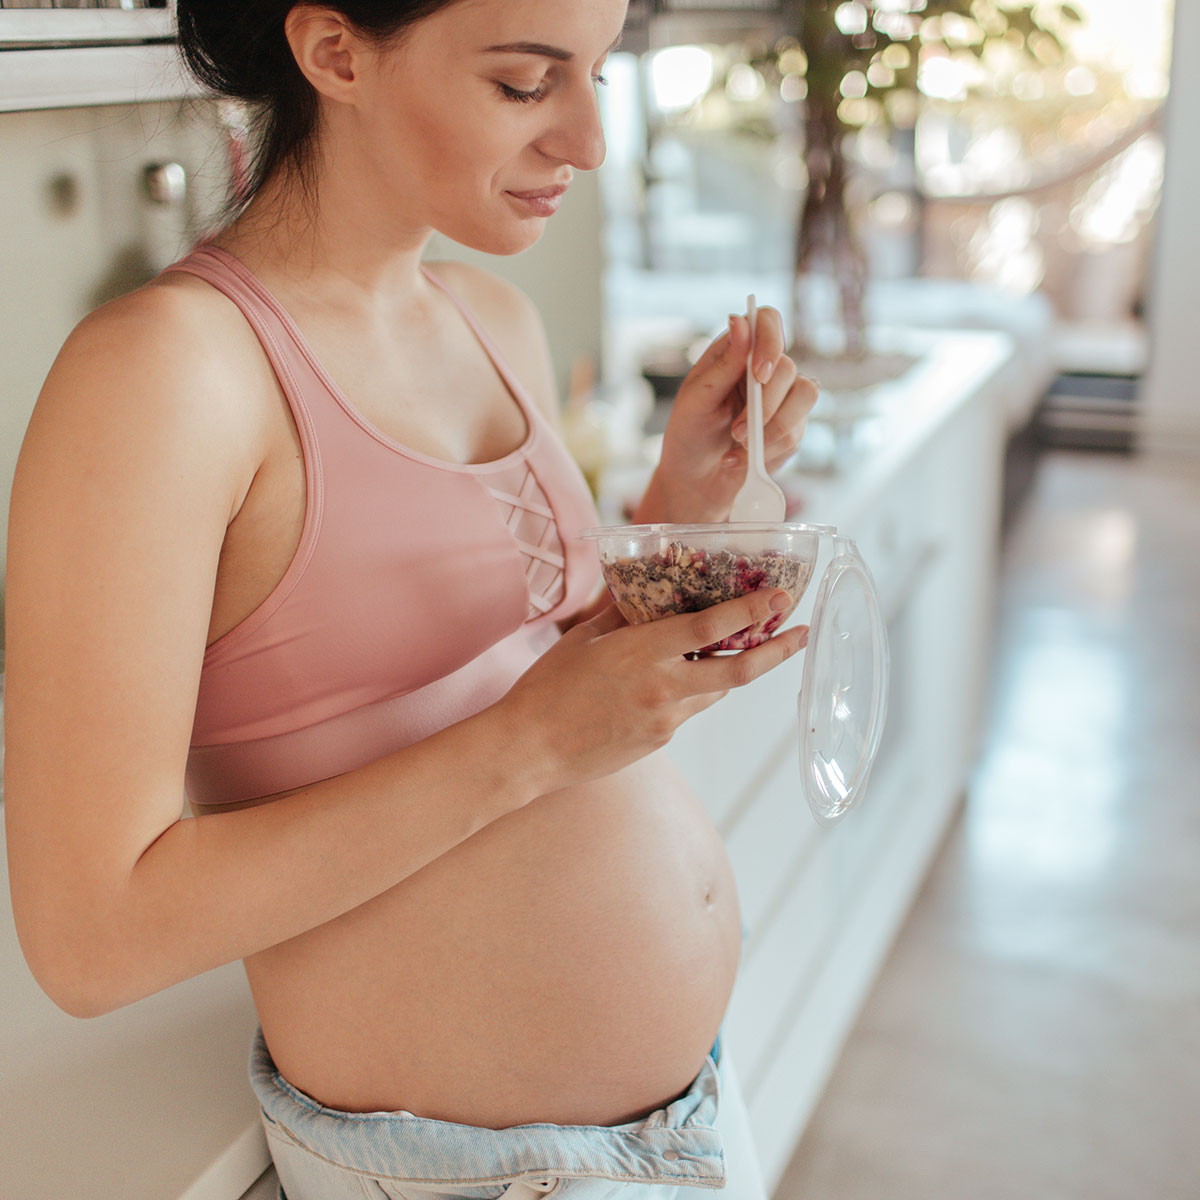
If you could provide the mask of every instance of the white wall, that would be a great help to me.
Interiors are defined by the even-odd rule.
[[[1200,142],[1195,119],[1200,110],[1200,75],[1194,67],[1200,53],[1200,5],[1194,0],[1176,0],[1172,77],[1166,117],[1166,180],[1158,220],[1157,241],[1147,303],[1152,355],[1140,398],[1142,408],[1141,443],[1144,448],[1179,450],[1200,455],[1200,221],[1195,213],[1200,196]]]

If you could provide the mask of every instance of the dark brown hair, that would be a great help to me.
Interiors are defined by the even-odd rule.
[[[207,88],[218,95],[245,103],[250,115],[251,151],[245,178],[236,182],[233,208],[243,207],[280,168],[294,173],[299,182],[308,187],[319,108],[316,93],[297,66],[285,34],[285,19],[298,0],[177,0],[177,28],[180,51],[189,70]],[[359,33],[381,43],[399,37],[409,26],[458,0],[412,0],[406,3],[395,0],[364,1],[321,5],[344,16]]]

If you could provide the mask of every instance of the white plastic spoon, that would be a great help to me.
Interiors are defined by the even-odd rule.
[[[764,456],[762,386],[752,373],[755,347],[756,305],[753,293],[747,300],[747,316],[750,324],[751,342],[747,360],[746,375],[748,437],[748,461],[745,481],[734,498],[728,520],[732,522],[759,523],[765,522],[774,523],[784,522],[786,515],[786,499],[783,492],[767,473]]]

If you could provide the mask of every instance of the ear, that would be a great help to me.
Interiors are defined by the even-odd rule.
[[[336,101],[349,101],[357,80],[364,44],[342,14],[333,9],[317,4],[296,4],[285,17],[285,33],[293,55],[302,73],[318,93]]]

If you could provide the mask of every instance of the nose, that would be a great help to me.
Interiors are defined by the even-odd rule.
[[[589,80],[587,86],[573,90],[569,102],[562,105],[555,114],[552,125],[539,140],[538,147],[544,154],[565,162],[579,170],[586,171],[595,170],[603,163],[606,153],[606,143],[600,119],[599,108],[594,86]]]

